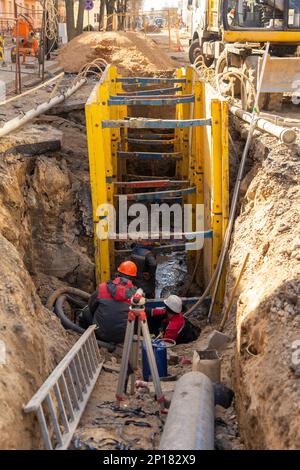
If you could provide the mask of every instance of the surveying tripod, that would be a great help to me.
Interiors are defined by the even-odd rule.
[[[118,401],[123,401],[128,373],[129,362],[131,352],[134,362],[133,367],[137,367],[138,362],[139,346],[139,342],[134,340],[135,327],[137,326],[139,332],[140,328],[141,328],[150,369],[156,395],[156,399],[163,410],[165,406],[165,398],[162,392],[161,385],[156,362],[153,350],[152,343],[148,327],[145,309],[145,298],[142,289],[139,289],[132,298],[128,315],[128,319],[125,338],[124,342],[122,359],[118,382],[116,397]]]

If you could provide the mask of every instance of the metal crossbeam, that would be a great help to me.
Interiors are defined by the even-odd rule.
[[[174,93],[183,91],[183,86],[178,86],[180,87],[164,88],[158,89],[137,91],[124,93],[119,93],[118,96],[123,97],[130,96],[134,96],[153,95],[157,95],[172,94]]]
[[[155,160],[172,159],[175,161],[179,161],[182,159],[182,155],[179,153],[166,153],[144,152],[129,152],[119,151],[116,155],[120,158],[132,159],[151,160]]]
[[[158,140],[162,143],[164,143],[164,139],[169,140],[176,138],[173,132],[164,133],[149,133],[145,134],[145,133],[138,132],[137,134],[135,133],[130,133],[128,138],[133,139],[150,140]]]
[[[167,140],[156,140],[144,139],[132,138],[128,138],[124,140],[128,143],[139,145],[152,145],[150,146],[172,145],[175,143],[175,139]]]
[[[188,188],[176,190],[161,191],[144,193],[140,193],[121,195],[115,195],[115,197],[122,197],[126,196],[128,201],[133,200],[140,202],[143,201],[155,201],[163,199],[167,197],[175,198],[191,194],[195,194],[196,193],[196,189],[197,188],[193,187],[192,188]]]
[[[182,185],[186,184],[190,184],[188,180],[181,180],[183,181],[175,180],[148,180],[144,181],[140,181],[122,182],[115,182],[115,185],[127,188],[159,188]]]
[[[180,129],[192,127],[211,126],[211,118],[207,119],[178,120],[160,120],[140,118],[131,118],[127,120],[102,120],[102,128],[120,128],[143,129]]]
[[[186,79],[182,78],[166,78],[144,77],[120,77],[116,79],[116,83],[131,84],[141,85],[156,84],[184,84],[186,83]]]
[[[184,95],[182,96],[156,97],[150,96],[125,97],[111,96],[108,101],[108,106],[120,106],[124,105],[133,106],[170,106],[179,104],[194,103],[195,99],[194,95]]]
[[[46,450],[66,450],[69,446],[71,441],[99,375],[103,364],[95,337],[95,324],[85,332],[60,363],[24,408],[25,413],[35,412],[38,419]],[[50,425],[49,428],[45,416],[44,408],[45,402],[50,413],[49,417]]]
[[[174,233],[170,231],[171,232],[139,232],[138,235],[139,243],[142,243],[142,240],[146,240],[148,242],[153,240],[153,243],[165,240],[171,240],[169,239],[180,240],[184,239],[187,240],[195,240],[208,239],[212,239],[213,235],[213,230],[208,231],[190,232],[178,232]],[[133,239],[130,233],[119,233],[114,235],[113,239],[117,241],[125,241],[129,239]],[[185,244],[186,250],[187,248],[187,244]],[[135,233],[135,240],[137,235]]]

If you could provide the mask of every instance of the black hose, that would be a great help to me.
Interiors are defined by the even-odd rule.
[[[54,311],[60,320],[65,329],[69,329],[74,331],[81,335],[86,331],[78,325],[74,323],[65,315],[63,307],[65,302],[68,298],[64,295],[60,295],[56,301]],[[97,340],[98,346],[101,347],[105,348],[110,352],[111,352],[115,351],[116,347],[114,344],[101,341]]]

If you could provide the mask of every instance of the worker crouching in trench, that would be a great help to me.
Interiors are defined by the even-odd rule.
[[[120,344],[124,342],[130,305],[132,297],[140,286],[138,275],[138,266],[132,261],[125,261],[119,267],[115,279],[99,285],[97,290],[91,295],[88,305],[83,311],[80,317],[80,326],[86,328],[93,324],[97,325],[96,335],[99,340],[109,343]],[[146,309],[150,333],[157,335],[161,338],[174,340],[177,344],[190,342],[196,340],[201,330],[194,327],[188,320],[184,318],[183,311],[182,300],[177,296],[171,294],[164,302],[165,306],[161,308]],[[147,291],[150,292],[153,287],[152,279]],[[141,281],[147,290],[145,278]]]

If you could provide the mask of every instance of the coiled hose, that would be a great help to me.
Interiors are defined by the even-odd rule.
[[[51,294],[47,302],[46,307],[57,315],[65,329],[74,331],[81,335],[86,331],[78,325],[73,322],[65,315],[64,310],[64,304],[67,299],[67,294],[72,294],[77,296],[87,301],[89,300],[90,295],[83,291],[75,288],[69,287],[62,287]],[[106,349],[110,352],[115,351],[116,347],[113,343],[109,343],[97,340],[98,346]]]

